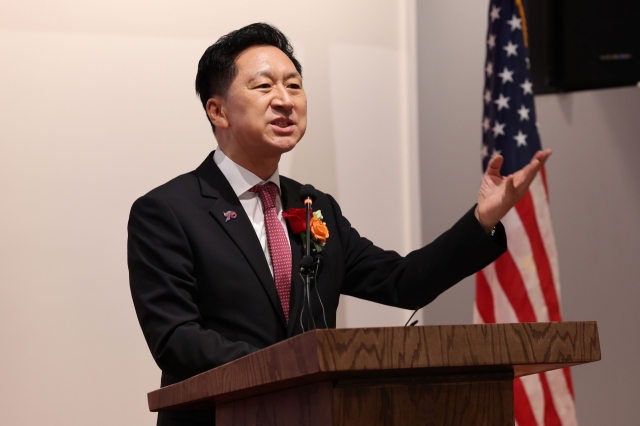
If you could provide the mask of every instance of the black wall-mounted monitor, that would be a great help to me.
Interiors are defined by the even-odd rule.
[[[640,82],[640,0],[528,0],[528,20],[531,68],[535,94],[540,94],[636,85]]]

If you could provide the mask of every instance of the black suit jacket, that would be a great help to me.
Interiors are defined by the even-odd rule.
[[[128,227],[128,261],[132,296],[140,324],[154,359],[162,371],[162,386],[168,385],[249,354],[302,332],[302,280],[296,271],[304,250],[300,238],[289,231],[292,254],[292,282],[289,323],[286,322],[272,276],[258,239],[247,215],[230,185],[209,154],[204,162],[194,171],[178,177],[139,198],[132,207]],[[486,234],[470,210],[451,228],[430,244],[403,257],[395,252],[382,250],[358,234],[341,212],[337,203],[330,195],[319,192],[313,210],[321,210],[330,233],[323,251],[324,263],[316,285],[323,304],[329,327],[335,327],[339,295],[345,294],[405,309],[414,309],[426,305],[455,283],[492,262],[506,249],[506,237],[501,224],[492,238]],[[160,413],[160,425],[187,425],[213,422],[213,409],[196,412]],[[298,196],[301,184],[281,176],[281,194],[283,209],[304,206]],[[324,324],[321,306],[315,297],[312,306],[317,324]],[[235,211],[238,217],[227,222],[223,212]]]

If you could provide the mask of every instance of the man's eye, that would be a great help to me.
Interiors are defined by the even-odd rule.
[[[258,84],[257,88],[266,89],[270,88],[270,84],[266,83],[264,83],[259,85]]]
[[[301,86],[299,84],[293,83],[294,84],[290,84],[289,83],[288,88],[292,89],[296,89],[297,90],[301,89]]]

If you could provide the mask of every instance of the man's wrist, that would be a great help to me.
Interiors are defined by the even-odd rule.
[[[477,204],[476,207],[474,211],[474,215],[484,230],[488,235],[493,236],[495,233],[496,229],[496,225],[485,225],[481,219],[479,213],[479,212]]]

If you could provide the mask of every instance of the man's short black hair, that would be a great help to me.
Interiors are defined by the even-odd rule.
[[[293,63],[298,73],[302,76],[302,66],[294,56],[293,48],[284,34],[274,26],[264,23],[255,23],[233,31],[219,39],[205,51],[199,62],[195,85],[197,93],[205,110],[208,99],[216,95],[224,97],[237,74],[236,57],[245,50],[253,46],[266,45],[274,46],[281,50]]]

